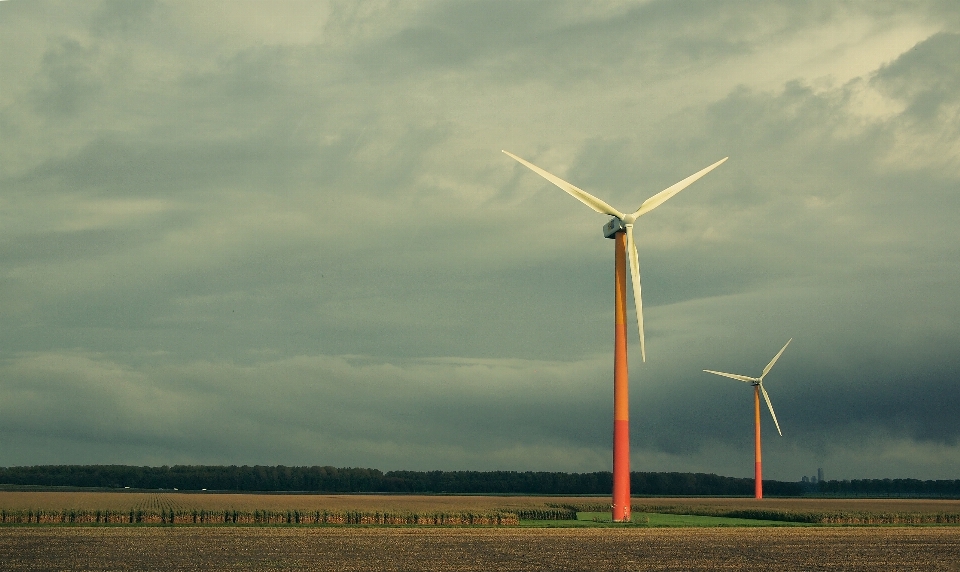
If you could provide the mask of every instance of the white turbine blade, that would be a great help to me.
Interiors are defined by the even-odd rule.
[[[728,157],[725,158],[705,168],[677,183],[671,186],[643,202],[639,209],[634,213],[634,217],[638,217],[652,210],[682,190],[726,161]]]
[[[759,386],[777,428],[779,434],[782,436],[782,432],[781,431],[775,414],[769,397],[761,382]]]
[[[757,379],[741,375],[721,372],[710,370],[702,370],[705,372],[727,377],[749,383],[755,383],[758,381]]]
[[[763,370],[761,375],[761,379],[771,370],[773,366],[782,354],[786,348],[792,340],[792,337],[768,364]]]
[[[503,150],[502,152],[508,155],[554,184],[579,200],[597,212],[614,216],[622,220],[625,215],[605,202],[598,198],[593,196],[579,188],[507,151]]]
[[[626,231],[627,239],[626,247],[630,265],[634,299],[638,325],[642,361],[645,362],[645,341],[642,311],[641,283],[639,271],[639,265],[638,256],[633,233],[633,225],[626,225],[627,233]]]

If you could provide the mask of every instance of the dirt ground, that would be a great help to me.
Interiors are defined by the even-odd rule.
[[[7,571],[86,570],[202,571],[209,570],[391,570],[458,571],[585,570],[608,571],[639,570],[838,570],[960,571],[960,527],[878,527],[637,529],[395,528],[334,527],[286,528],[252,527],[30,527],[0,526],[0,568]]]

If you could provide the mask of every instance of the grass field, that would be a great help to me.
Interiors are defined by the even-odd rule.
[[[303,570],[400,570],[449,571],[592,570],[600,572],[634,570],[729,570],[960,571],[960,527],[936,527],[620,528],[537,528],[229,527],[0,527],[0,560],[5,571],[74,570]]]
[[[960,525],[960,500],[904,499],[764,499],[760,500],[752,499],[643,499],[634,503],[634,510],[642,512],[740,518],[816,524],[857,524],[868,525],[891,524],[931,524]]]
[[[651,513],[633,512],[632,517],[632,522],[639,526],[656,527],[749,527],[771,526],[809,526],[809,524],[769,520],[706,516],[683,514]],[[588,523],[612,523],[611,513],[579,512],[577,522]],[[554,521],[560,526],[564,521]]]

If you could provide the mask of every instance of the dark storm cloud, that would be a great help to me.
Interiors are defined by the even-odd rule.
[[[6,368],[21,375],[21,381],[6,389],[30,407],[30,415],[13,412],[5,422],[10,433],[24,438],[71,441],[84,448],[113,444],[119,449],[137,445],[150,455],[175,454],[183,460],[212,455],[226,463],[230,457],[282,459],[255,435],[270,435],[298,454],[320,452],[345,464],[359,461],[355,449],[369,455],[372,449],[400,463],[404,450],[414,443],[417,449],[438,448],[433,455],[420,451],[437,465],[454,466],[443,452],[459,448],[468,456],[496,455],[499,449],[513,445],[518,431],[529,441],[548,447],[579,445],[585,438],[597,445],[606,440],[586,418],[604,408],[573,377],[584,367],[542,362],[534,365],[544,373],[526,381],[551,390],[535,400],[518,384],[519,364],[478,360],[408,364],[367,364],[363,358],[299,359],[246,366],[196,362],[166,372],[153,368],[157,356],[142,356],[138,372],[102,358],[70,354],[24,356]],[[74,405],[67,410],[50,404],[68,396]],[[166,382],[163,390],[156,387],[160,377],[175,374],[176,383]],[[262,376],[269,370],[281,378],[264,386]],[[540,408],[550,410],[546,422],[531,413]],[[478,431],[488,436],[478,447],[472,438]],[[378,445],[387,433],[387,445],[398,450],[390,452]],[[238,447],[238,436],[251,441]],[[369,399],[374,391],[381,399]],[[498,407],[506,399],[510,405]]]
[[[681,303],[682,279],[700,271],[721,294],[784,290],[782,302],[802,308],[792,322],[795,342],[788,352],[803,356],[779,364],[774,383],[767,382],[783,426],[791,427],[785,410],[803,422],[790,428],[800,443],[823,457],[845,439],[863,445],[881,432],[889,438],[955,447],[960,429],[948,412],[960,405],[955,348],[960,336],[950,324],[958,317],[954,300],[956,269],[942,262],[955,256],[954,237],[944,242],[947,219],[955,219],[955,174],[904,165],[892,168],[878,163],[899,150],[903,121],[941,83],[937,75],[903,63],[917,53],[925,54],[924,66],[941,67],[937,62],[952,61],[953,42],[935,36],[879,71],[870,83],[895,86],[908,74],[912,92],[896,92],[907,101],[904,114],[864,125],[854,116],[851,102],[862,81],[823,93],[798,83],[788,85],[779,96],[739,89],[707,111],[713,138],[735,143],[742,161],[767,167],[754,175],[751,187],[706,191],[705,202],[722,212],[732,208],[746,208],[755,214],[747,234],[718,258],[687,256],[684,264],[670,263],[668,254],[654,255],[659,274],[645,282],[654,293],[676,286],[673,303]],[[673,405],[687,425],[710,428],[680,436],[661,427],[651,428],[651,434],[670,437],[660,445],[666,450],[686,451],[707,446],[721,434],[730,439],[748,432],[749,393],[743,388],[726,388],[688,374],[682,387],[700,387],[709,397],[681,389]],[[757,353],[751,361],[737,360],[708,367],[755,376],[769,357]],[[745,308],[738,327],[783,321],[762,302],[754,309]],[[739,390],[740,425],[730,423],[725,412],[739,408],[727,393]],[[785,290],[788,283],[806,289],[805,282],[823,288],[817,293]],[[741,330],[734,335],[750,340],[757,334]],[[775,341],[767,341],[769,356],[777,350]],[[823,201],[829,208],[808,208]],[[748,258],[763,259],[762,265],[752,264]],[[756,338],[745,347],[760,347]],[[695,290],[689,300],[705,295]],[[785,212],[793,219],[784,226]],[[758,186],[765,179],[775,184]]]

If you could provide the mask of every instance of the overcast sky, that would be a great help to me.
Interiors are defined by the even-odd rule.
[[[612,431],[613,241],[603,239],[601,216],[503,154],[508,150],[629,212],[658,191],[727,155],[730,160],[637,222],[648,358],[641,364],[635,326],[630,329],[632,470],[693,471],[747,477],[753,472],[752,388],[702,371],[712,369],[755,376],[791,336],[794,340],[765,381],[783,431],[781,438],[764,410],[764,477],[795,481],[821,467],[828,478],[960,478],[960,5],[944,2],[559,2],[30,2],[0,1],[0,464],[267,464],[357,466],[384,469],[610,471]]]

